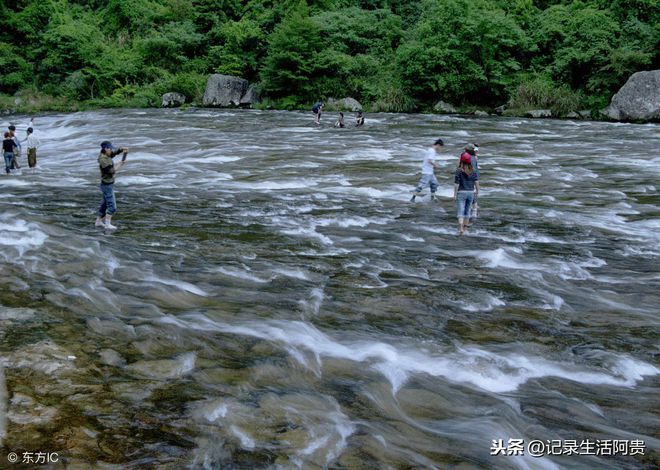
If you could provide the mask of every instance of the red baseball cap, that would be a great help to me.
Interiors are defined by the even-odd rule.
[[[460,162],[463,163],[470,163],[471,165],[471,155],[467,152],[463,152],[460,157]]]

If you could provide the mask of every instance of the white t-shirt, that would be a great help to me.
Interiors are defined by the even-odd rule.
[[[434,174],[434,168],[433,163],[435,162],[436,152],[434,148],[430,148],[425,152],[423,161],[422,166],[422,174]]]

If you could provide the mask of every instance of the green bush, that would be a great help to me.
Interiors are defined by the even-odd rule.
[[[523,111],[534,109],[551,109],[554,115],[561,116],[566,115],[567,113],[581,109],[582,101],[581,93],[573,91],[566,85],[557,85],[550,78],[543,76],[534,76],[532,77],[523,77],[520,83],[513,91],[509,105],[511,109]]]

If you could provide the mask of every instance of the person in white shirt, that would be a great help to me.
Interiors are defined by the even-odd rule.
[[[37,149],[41,144],[39,139],[34,135],[34,131],[32,127],[28,127],[27,132],[27,136],[26,140],[27,144],[27,155],[29,168],[34,169],[37,164]]]
[[[419,183],[415,189],[411,198],[411,202],[415,202],[415,199],[426,186],[430,186],[431,194],[431,199],[435,201],[435,193],[438,187],[438,182],[434,174],[434,169],[440,167],[435,161],[435,156],[439,154],[444,144],[442,139],[437,139],[432,147],[425,152],[422,165],[422,174]]]

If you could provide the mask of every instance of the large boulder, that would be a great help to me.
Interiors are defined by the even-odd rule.
[[[349,97],[337,100],[333,98],[329,98],[325,106],[327,110],[342,110],[356,112],[362,110],[362,105],[356,100]]]
[[[438,101],[434,107],[433,109],[437,112],[442,113],[457,113],[457,111],[455,107],[448,103],[443,101]]]
[[[203,99],[203,106],[216,106],[220,107],[239,106],[242,98],[245,95],[248,88],[248,81],[241,78],[227,75],[217,74],[213,74],[208,79]]]
[[[507,107],[506,103],[495,108],[494,110],[497,115],[502,115],[506,111]]]
[[[624,86],[614,95],[609,106],[601,112],[610,119],[623,121],[660,120],[660,70],[635,72],[628,80]]]
[[[180,93],[174,92],[170,92],[162,95],[162,107],[178,107],[182,105],[186,102],[186,96]]]
[[[252,84],[254,85],[250,85],[245,93],[241,98],[240,105],[245,105],[250,106],[259,102],[259,98],[258,94],[256,90],[256,85]]]

